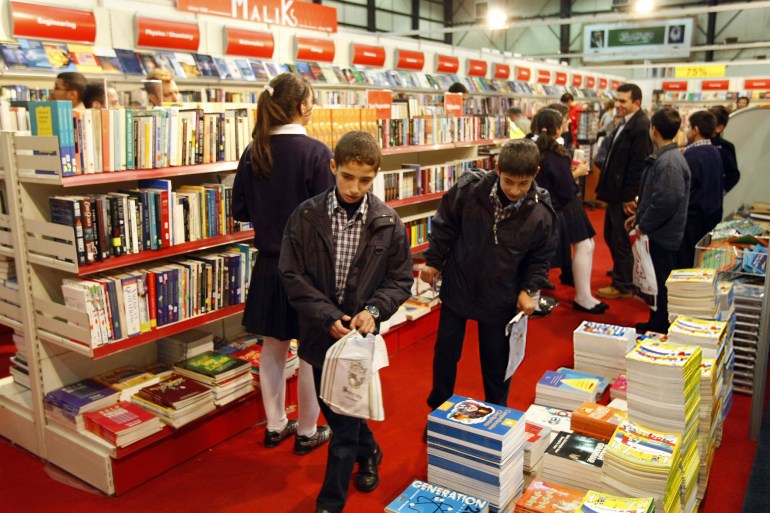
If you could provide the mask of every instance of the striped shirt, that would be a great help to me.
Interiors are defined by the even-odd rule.
[[[368,210],[367,196],[365,196],[353,216],[349,219],[346,211],[339,203],[336,196],[336,188],[328,195],[327,204],[327,210],[331,223],[332,233],[335,252],[335,276],[336,298],[339,304],[343,303],[346,282],[349,271],[359,245]]]

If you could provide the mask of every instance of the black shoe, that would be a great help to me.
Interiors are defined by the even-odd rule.
[[[298,455],[304,455],[308,454],[321,445],[327,442],[330,438],[332,433],[330,428],[327,424],[322,426],[318,426],[316,432],[312,437],[297,435],[295,439],[294,449],[294,453]]]
[[[268,448],[274,448],[284,440],[293,434],[295,434],[297,430],[297,420],[289,420],[286,426],[282,431],[278,432],[266,430],[264,445]]]
[[[380,447],[377,445],[373,454],[365,460],[359,462],[359,466],[355,481],[355,485],[358,490],[364,492],[370,492],[377,488],[379,481],[378,467],[382,461],[383,455]]]
[[[332,513],[332,512],[323,508],[319,507],[320,508],[317,508],[315,513]]]
[[[573,308],[577,311],[593,314],[603,314],[610,307],[606,303],[600,302],[590,309],[583,306],[576,302],[573,302]]]
[[[555,285],[549,280],[545,280],[547,281],[543,284],[542,288],[548,290],[553,290],[555,289]]]

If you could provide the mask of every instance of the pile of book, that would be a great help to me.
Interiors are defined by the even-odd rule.
[[[251,372],[251,365],[248,361],[239,359],[215,351],[211,351],[176,363],[173,368],[175,372],[210,387],[214,398],[214,403],[218,406],[227,404],[253,391],[253,380]]]
[[[142,388],[156,383],[160,380],[159,376],[143,369],[131,366],[125,366],[97,375],[93,379],[105,385],[120,391],[120,401],[130,401],[132,396]]]
[[[711,466],[717,445],[717,439],[722,422],[721,411],[723,366],[721,361],[708,358],[703,358],[701,365],[701,381],[700,386],[701,396],[699,416],[698,439],[698,448],[700,456],[700,463],[698,483],[698,497],[701,501],[705,495]],[[720,358],[725,356],[723,352]]]
[[[528,486],[530,482],[540,474],[542,470],[544,450],[550,443],[552,430],[548,427],[525,421],[525,426],[524,459],[523,463],[524,479],[525,486]]]
[[[655,513],[654,499],[650,498],[638,498],[620,497],[591,490],[589,490],[575,513]]]
[[[194,357],[214,349],[214,341],[213,334],[205,332],[200,330],[192,329],[174,335],[169,337],[165,337],[157,341],[158,359],[162,362],[172,365],[176,362]]]
[[[523,413],[513,409],[486,403],[454,394],[450,399],[430,414],[428,418],[428,481],[489,501],[491,511],[506,511],[523,489],[524,429]]]
[[[723,421],[732,404],[733,384],[735,367],[736,363],[753,369],[754,357],[744,354],[739,358],[735,351],[735,338],[738,326],[737,304],[735,300],[735,284],[731,281],[718,281],[718,300],[720,312],[720,319],[726,322],[724,341],[724,355],[722,359],[723,373],[722,402],[721,406],[723,410],[721,416]],[[720,421],[718,440],[721,440],[722,422]],[[754,329],[758,329],[758,322],[751,324]],[[745,328],[747,324],[743,323],[740,328]]]
[[[682,509],[682,504],[680,490],[682,482],[682,471],[680,467],[681,451],[681,436],[677,434],[650,430],[626,420],[617,429],[607,447],[606,458],[601,477],[601,487],[605,492],[628,497],[653,497],[655,504],[655,510],[659,513],[679,513]]]
[[[574,432],[595,438],[605,441],[609,441],[617,427],[626,417],[626,412],[607,406],[602,405],[592,402],[585,402],[573,412],[572,417],[571,426]]]
[[[536,404],[532,404],[525,413],[525,422],[547,427],[551,430],[549,443],[553,440],[558,432],[571,432],[571,419],[572,411],[570,410],[549,407]]]
[[[684,345],[696,345],[701,347],[704,358],[717,358],[722,353],[727,323],[722,321],[702,319],[680,315],[675,318],[670,326],[668,334],[669,341],[673,344]]]
[[[613,382],[610,388],[610,397],[613,399],[626,399],[627,389],[627,378],[625,372],[623,372],[616,377]]]
[[[606,443],[598,439],[575,433],[559,432],[545,451],[542,478],[546,481],[573,488],[584,492],[590,489],[599,488],[601,483],[601,470],[604,463]]]
[[[572,410],[576,408],[585,401],[598,401],[609,383],[603,376],[591,374],[561,367],[555,371],[547,370],[536,385],[536,397],[535,401],[537,404]]]
[[[414,480],[410,485],[385,507],[385,513],[403,513],[419,511],[448,512],[453,511],[462,512],[489,513],[489,501],[482,499],[442,486],[418,480]]]
[[[696,269],[673,269],[666,282],[668,294],[668,309],[670,317],[682,315],[707,319],[717,319],[718,309],[715,299],[717,294],[717,272],[713,269],[694,268]]]
[[[85,431],[84,413],[94,411],[104,407],[117,404],[120,397],[119,391],[92,379],[85,379],[48,392],[44,397],[44,407],[47,420],[73,431]]]
[[[31,388],[31,382],[28,363],[27,348],[23,334],[15,329],[12,337],[15,348],[15,353],[10,359],[9,371],[14,380],[14,382],[29,389]]]
[[[574,331],[573,335],[574,357],[574,369],[605,377],[608,381],[613,379],[620,373],[625,372],[625,356],[635,345],[636,334],[633,328],[612,325],[587,321],[583,321]]]
[[[192,379],[175,374],[153,385],[143,388],[132,397],[132,401],[142,408],[158,416],[162,422],[174,428],[178,428],[213,411],[215,406],[211,390],[206,386]]]
[[[88,431],[94,434],[116,447],[124,447],[150,436],[160,431],[163,426],[158,417],[131,403],[122,401],[117,404],[98,409],[84,414],[85,426]]]
[[[252,338],[253,343],[243,348],[228,354],[236,358],[249,361],[251,365],[251,371],[256,379],[256,384],[259,385],[259,379],[258,379],[260,368],[261,355],[263,347],[262,340],[257,338]],[[296,341],[293,340],[290,344],[287,353],[285,365],[285,378],[288,379],[295,375],[299,367],[299,358],[297,352],[298,347]]]
[[[515,506],[514,513],[545,513],[572,512],[576,511],[585,496],[585,492],[568,487],[538,479],[531,482],[527,489],[517,501]]]
[[[681,462],[683,473],[682,491],[682,508],[687,513],[696,509],[699,462],[698,443],[698,431],[700,404],[700,388],[702,352],[700,346],[686,346],[646,341],[640,343],[627,355],[628,401],[628,419],[647,428],[681,435]]]

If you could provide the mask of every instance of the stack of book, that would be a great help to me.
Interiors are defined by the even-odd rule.
[[[555,408],[532,404],[525,413],[525,419],[527,423],[536,424],[544,427],[548,427],[551,430],[549,443],[554,439],[558,432],[571,432],[571,419],[572,411],[563,409]]]
[[[120,402],[114,405],[104,407],[92,412],[88,412],[84,414],[86,429],[116,447],[124,447],[150,436],[160,431],[163,426],[158,417],[129,402]]]
[[[490,510],[495,511],[506,511],[523,489],[524,431],[523,413],[512,409],[479,401],[454,394],[450,399],[430,414],[428,418],[428,481],[490,501]]]
[[[682,509],[680,489],[682,481],[682,471],[680,467],[681,451],[681,436],[676,433],[669,433],[649,430],[627,420],[619,426],[608,445],[605,464],[602,470],[601,487],[605,492],[630,497],[653,497],[655,504],[655,510],[659,513],[679,513]]]
[[[723,410],[720,422],[718,439],[721,439],[721,430],[723,421],[732,404],[733,382],[736,361],[743,367],[748,366],[753,371],[754,356],[741,354],[739,359],[735,351],[735,339],[738,323],[737,304],[735,300],[735,283],[730,281],[718,281],[718,300],[720,311],[720,319],[727,323],[724,339],[724,355],[722,360],[723,370],[722,406]],[[749,325],[749,330],[758,328],[758,322]],[[741,325],[741,329],[747,328],[746,322]]]
[[[627,380],[625,371],[617,376],[614,380],[610,389],[610,397],[613,399],[626,399],[627,389]]]
[[[722,321],[708,320],[680,315],[675,318],[670,327],[668,334],[669,342],[673,344],[684,345],[696,345],[701,347],[704,358],[716,358],[722,353],[727,323]]]
[[[554,371],[546,371],[536,385],[536,397],[535,401],[537,404],[572,410],[576,408],[585,401],[598,401],[609,383],[603,376],[585,373],[562,367]]]
[[[174,365],[174,371],[179,374],[190,378],[211,388],[214,398],[214,403],[218,406],[227,404],[253,391],[253,381],[251,371],[251,365],[248,361],[240,359],[214,351],[210,351],[186,360],[181,361]]]
[[[543,456],[545,449],[550,444],[552,430],[548,427],[525,421],[524,461],[523,466],[525,486],[528,486],[531,481],[539,475],[542,469],[543,461]]]
[[[672,318],[679,314],[707,319],[716,319],[718,315],[718,307],[716,303],[717,289],[717,272],[713,269],[694,268],[696,269],[673,269],[666,282],[668,294],[668,308],[669,314]]]
[[[157,415],[161,421],[173,427],[178,428],[194,420],[207,414],[215,409],[212,392],[208,387],[192,379],[179,375],[173,374],[168,378],[163,380],[158,383],[142,389],[132,397],[132,401],[144,409]]]
[[[229,354],[234,357],[244,360],[249,361],[251,365],[251,371],[257,379],[256,382],[259,386],[259,374],[261,354],[263,346],[260,339],[257,342],[247,347],[240,349]],[[292,346],[290,343],[285,366],[285,378],[289,379],[297,372],[299,365],[299,359],[297,353],[297,345],[295,342]]]
[[[616,377],[619,373],[625,372],[625,355],[634,347],[636,336],[635,330],[631,328],[600,323],[584,321],[575,330],[573,334],[574,358],[574,369],[605,377],[609,381]]]
[[[721,361],[708,358],[703,358],[701,365],[701,380],[700,387],[701,395],[698,433],[698,448],[700,456],[700,465],[698,481],[698,500],[704,499],[711,466],[717,446],[717,439],[722,421],[721,416],[722,384],[723,366]]]
[[[601,470],[604,462],[606,443],[598,439],[575,433],[560,432],[545,450],[542,478],[547,481],[579,490],[584,492],[590,489],[599,488],[601,483]]]
[[[213,334],[198,330],[193,329],[161,339],[157,342],[158,354],[158,359],[162,362],[172,365],[179,361],[188,359],[214,349],[214,341]]]
[[[617,427],[626,417],[626,412],[607,406],[600,405],[593,402],[585,402],[573,412],[571,426],[574,432],[595,438],[605,441],[609,441]]]
[[[44,396],[44,407],[47,420],[62,426],[73,431],[85,431],[84,413],[94,411],[107,406],[118,404],[120,392],[93,379],[86,379],[51,391]]]
[[[585,492],[568,487],[541,480],[534,480],[528,487],[516,503],[514,513],[545,513],[572,512],[576,511],[585,496]]]
[[[589,490],[575,513],[655,513],[654,500],[651,498],[639,498],[619,497],[591,490]]]
[[[682,491],[682,508],[687,513],[696,509],[699,462],[698,445],[698,431],[700,403],[700,369],[703,353],[699,346],[687,346],[653,342],[641,342],[627,355],[628,399],[628,419],[648,428],[681,435],[681,462],[683,473]]]
[[[410,485],[385,507],[385,513],[405,513],[419,511],[448,512],[453,511],[462,512],[489,513],[489,501],[472,496],[449,488],[418,480],[414,480]]]
[[[142,388],[156,383],[160,380],[159,376],[138,368],[130,366],[125,366],[97,375],[93,379],[107,386],[109,386],[121,392],[120,401],[130,401],[131,397]]]

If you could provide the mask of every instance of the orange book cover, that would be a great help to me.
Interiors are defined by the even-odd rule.
[[[534,480],[516,503],[516,511],[539,513],[562,513],[566,511],[576,511],[585,496],[585,493],[565,486],[554,484],[540,480]]]

